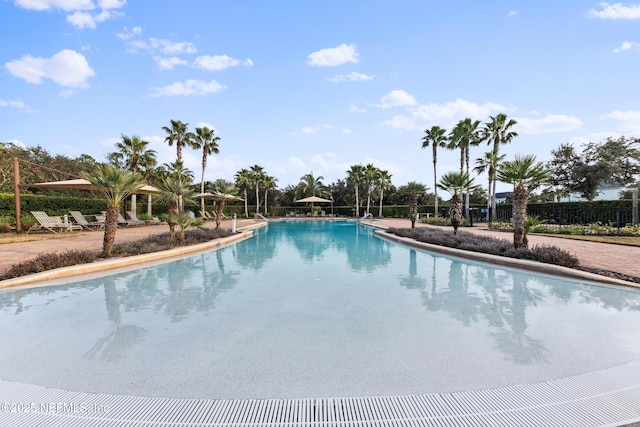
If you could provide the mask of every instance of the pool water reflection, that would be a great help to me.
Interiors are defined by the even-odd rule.
[[[5,344],[0,355],[0,375],[2,379],[79,391],[174,397],[233,398],[320,397],[417,394],[487,388],[559,378],[605,368],[640,359],[640,292],[562,279],[476,263],[409,248],[376,237],[371,228],[345,221],[285,221],[271,223],[254,237],[222,249],[144,268],[62,285],[0,292],[0,336]]]

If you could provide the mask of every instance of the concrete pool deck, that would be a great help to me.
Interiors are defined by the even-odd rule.
[[[186,425],[314,425],[506,425],[574,425],[578,426],[625,425],[640,422],[640,360],[630,363],[577,376],[531,384],[467,392],[385,397],[299,399],[231,400],[150,398],[74,392],[0,380],[0,401],[17,405],[0,408],[0,425]],[[79,239],[86,239],[87,249],[100,249],[102,234],[93,232],[67,239],[48,240],[50,250],[78,246]],[[603,268],[615,270],[610,259],[619,256],[620,265],[629,265],[633,256],[625,246],[623,253],[614,256],[608,245],[595,244],[592,255],[609,260]],[[154,231],[141,228],[119,230],[118,238],[138,238]],[[377,226],[408,227],[408,220],[375,220],[372,224]],[[509,233],[495,233],[500,237],[510,239]],[[4,245],[0,245],[0,260],[4,261],[2,250]],[[166,232],[167,227],[160,226],[157,232]],[[239,226],[254,224],[249,220]],[[43,408],[42,403],[54,403]],[[56,404],[69,405],[57,408]]]

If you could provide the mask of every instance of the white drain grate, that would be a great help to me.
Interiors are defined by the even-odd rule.
[[[476,391],[392,397],[239,400],[179,399],[153,398],[72,392],[0,380],[0,425],[19,427],[45,426],[50,427],[159,427],[176,425],[191,427],[211,426],[242,427],[277,426],[281,427],[416,426],[616,426],[640,421],[640,360],[625,365],[568,378],[539,383]]]

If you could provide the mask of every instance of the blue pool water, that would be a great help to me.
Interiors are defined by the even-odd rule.
[[[156,265],[63,284],[0,292],[0,379],[80,391],[168,397],[245,398],[367,396],[431,393],[487,388],[554,379],[605,368],[640,359],[640,292],[545,276],[448,257],[399,245],[377,237],[371,228],[345,221],[282,221],[256,231],[256,236],[219,250]]]

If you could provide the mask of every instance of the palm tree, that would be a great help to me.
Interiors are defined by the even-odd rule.
[[[296,195],[298,198],[312,196],[316,196],[321,197],[325,196],[328,191],[327,187],[323,183],[324,176],[314,177],[312,170],[310,173],[306,174],[300,178],[301,180],[296,187]],[[312,212],[314,208],[313,201],[311,205]]]
[[[147,170],[156,166],[156,151],[151,149],[147,149],[147,147],[150,142],[142,139],[138,136],[135,135],[131,137],[122,134],[120,142],[116,143],[116,145],[128,170],[135,174],[142,169]],[[131,209],[134,213],[137,211],[136,200],[136,194],[131,194]]]
[[[367,204],[366,215],[368,216],[370,212],[370,207],[371,195],[373,191],[375,182],[380,171],[379,169],[372,164],[367,164],[363,170],[363,182],[365,186],[367,193]]]
[[[201,186],[200,192],[205,193],[205,182],[204,177],[207,164],[207,159],[209,154],[215,154],[219,153],[218,141],[221,139],[214,134],[214,130],[205,126],[196,128],[196,132],[194,140],[193,139],[195,149],[202,149],[202,163]],[[205,208],[205,199],[201,197],[201,212],[204,212]]]
[[[432,147],[433,171],[435,200],[434,215],[436,218],[439,214],[438,201],[437,186],[434,185],[437,181],[437,173],[436,169],[437,159],[437,147],[446,147],[448,138],[445,136],[446,130],[438,126],[432,126],[432,129],[425,129],[425,135],[422,139],[423,141],[422,148],[427,148],[430,144]]]
[[[387,170],[380,170],[377,176],[376,187],[380,190],[379,211],[379,217],[383,217],[383,202],[384,190],[391,188],[391,176]]]
[[[194,148],[193,138],[194,140],[194,134],[188,131],[188,123],[184,123],[178,120],[170,120],[171,124],[171,127],[164,126],[162,128],[167,134],[165,141],[171,147],[175,141],[177,152],[177,161],[182,161],[182,149],[185,145]]]
[[[491,121],[485,124],[482,130],[482,138],[487,140],[489,145],[493,144],[493,152],[496,158],[498,157],[499,148],[501,144],[509,144],[514,138],[518,136],[516,132],[509,130],[518,123],[512,119],[507,119],[506,115],[501,113],[495,116],[490,116]],[[488,195],[491,202],[491,208],[495,213],[496,205],[495,195],[496,193],[496,178],[497,164],[488,170],[493,182],[493,187]]]
[[[243,168],[235,174],[234,179],[235,177],[235,185],[243,191],[244,202],[245,212],[245,217],[248,218],[247,191],[252,182],[251,173],[248,169]]]
[[[234,183],[225,181],[224,179],[219,179],[214,182],[213,190],[214,197],[213,198],[216,202],[216,228],[219,228],[223,216],[223,212],[226,202],[231,201],[241,201],[242,199],[237,195],[238,189]]]
[[[459,148],[461,152],[460,169],[461,172],[466,171],[467,175],[470,173],[469,158],[470,147],[479,145],[482,139],[478,128],[480,124],[479,120],[473,121],[469,118],[466,118],[459,121],[449,134],[449,148],[454,149]],[[469,217],[469,192],[466,192],[465,203],[465,217]]]
[[[255,189],[256,201],[256,213],[259,213],[259,207],[260,203],[259,198],[260,183],[261,183],[265,175],[264,168],[256,164],[250,167],[250,175],[253,185]]]
[[[182,220],[180,215],[184,213],[184,203],[195,203],[193,200],[194,192],[189,185],[185,183],[179,178],[172,176],[166,176],[158,186],[161,192],[160,199],[169,204],[167,221],[170,229],[170,235],[172,239],[175,238],[175,227],[180,224]]]
[[[470,192],[474,186],[474,180],[467,172],[461,171],[459,172],[450,172],[443,175],[437,185],[439,188],[452,194],[451,204],[449,210],[449,214],[452,225],[454,229],[454,235],[456,234],[461,223],[462,217],[462,192]]]
[[[514,160],[505,162],[498,167],[496,177],[499,181],[513,184],[514,188],[513,203],[514,247],[518,248],[524,245],[526,213],[529,191],[534,188],[550,176],[551,171],[545,168],[543,162],[536,162],[536,156],[532,155],[516,155]]]
[[[355,200],[356,208],[355,212],[357,217],[359,217],[359,209],[360,205],[359,200],[359,186],[362,179],[363,178],[364,168],[362,165],[352,165],[350,169],[347,172],[347,180],[353,183],[355,188]]]
[[[265,216],[267,213],[267,202],[268,192],[276,188],[276,183],[278,179],[272,176],[266,175],[264,175],[262,182],[264,190],[264,210]]]
[[[411,228],[415,228],[415,223],[417,219],[417,209],[418,201],[419,197],[425,194],[427,190],[426,186],[420,183],[416,182],[410,182],[405,185],[399,188],[398,191],[405,194],[409,196],[410,200],[410,212]]]
[[[481,174],[488,171],[488,188],[487,193],[488,197],[487,202],[487,211],[486,218],[488,222],[490,218],[490,213],[492,208],[491,204],[492,184],[494,176],[491,174],[491,170],[495,170],[497,163],[503,161],[506,155],[502,155],[496,156],[494,151],[490,151],[485,153],[484,157],[476,159],[476,165],[474,168],[474,172]]]
[[[97,164],[92,173],[82,172],[83,177],[93,184],[94,186],[98,187],[107,200],[107,205],[105,223],[105,228],[103,242],[102,256],[106,257],[110,256],[116,234],[118,218],[122,201],[145,185],[143,178],[138,175],[104,164]]]

